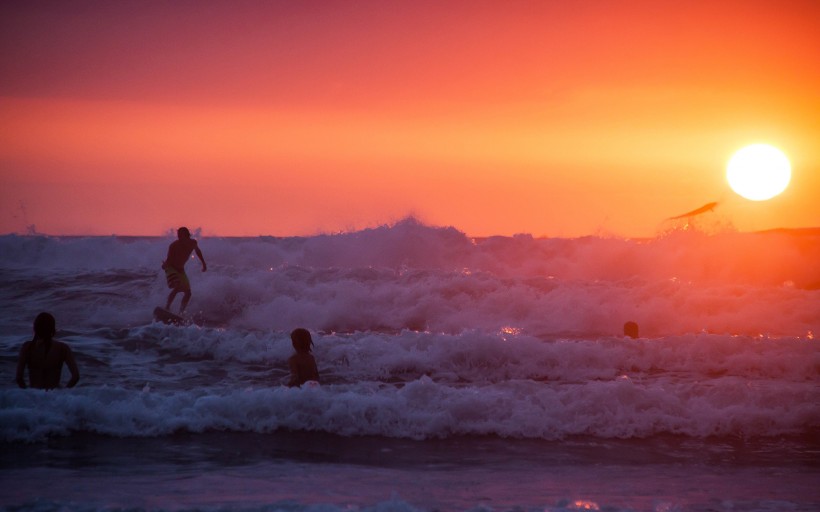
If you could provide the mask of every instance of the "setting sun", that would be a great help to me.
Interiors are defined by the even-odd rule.
[[[80,10],[70,2],[0,1],[0,40],[5,51],[0,59],[0,234],[44,233],[52,235],[158,235],[186,223],[214,236],[299,236],[372,227],[411,216],[429,224],[451,226],[477,237],[527,233],[537,237],[581,237],[604,232],[621,237],[653,237],[668,216],[730,196],[738,200],[721,202],[721,217],[739,231],[820,226],[820,123],[820,73],[806,63],[820,61],[820,2],[786,1],[659,2],[652,0],[583,3],[556,0],[413,2],[229,2],[201,0],[202,9],[190,9],[187,2],[161,2],[135,10],[131,2],[90,1]],[[782,147],[795,169],[787,192],[761,205],[729,193],[726,176],[728,158],[741,147],[763,142]],[[731,188],[757,201],[774,193],[771,185],[747,175]]]
[[[756,201],[767,200],[783,192],[789,184],[791,173],[790,162],[783,152],[773,146],[765,144],[754,144],[743,148],[737,151],[730,160],[727,167],[727,179],[733,191],[745,198]]]

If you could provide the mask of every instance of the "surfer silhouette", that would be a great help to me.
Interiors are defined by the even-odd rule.
[[[687,218],[691,218],[704,213],[712,211],[718,206],[718,202],[710,202],[696,209],[683,214],[671,217],[666,220],[674,220]]]
[[[292,387],[300,386],[309,381],[319,381],[319,376],[316,362],[311,349],[313,342],[309,331],[303,328],[297,328],[291,332],[291,340],[296,353],[288,359],[291,375],[287,386]]]
[[[165,309],[170,310],[173,301],[178,293],[182,292],[183,296],[180,306],[179,314],[183,314],[191,298],[191,291],[190,282],[183,267],[194,251],[202,264],[202,271],[206,272],[207,268],[205,260],[196,240],[192,238],[189,229],[181,226],[177,231],[178,239],[170,244],[166,258],[161,267],[165,272],[167,285],[171,290],[168,296]]]
[[[67,365],[71,373],[71,378],[66,386],[71,389],[79,382],[80,374],[73,354],[68,344],[52,339],[56,333],[56,320],[50,313],[42,312],[34,319],[34,338],[22,345],[19,355],[16,372],[16,382],[20,388],[27,388],[24,377],[26,367],[28,370],[30,387],[38,389],[52,389],[60,387],[60,381],[63,364]]]

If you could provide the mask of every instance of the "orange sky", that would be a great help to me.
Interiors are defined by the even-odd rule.
[[[446,1],[294,1],[55,2],[6,1],[0,8],[0,233],[25,232],[29,224],[45,234],[159,234],[183,224],[209,235],[302,235],[368,227],[413,215],[432,225],[451,225],[471,235],[530,233],[536,236],[614,235],[631,237],[655,235],[667,217],[719,200],[716,216],[742,230],[820,226],[820,3],[809,1]],[[723,174],[732,151],[756,141],[777,145],[789,155],[794,170],[791,185],[782,195],[766,202],[751,202],[731,193]]]

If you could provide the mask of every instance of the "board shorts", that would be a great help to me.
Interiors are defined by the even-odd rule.
[[[185,271],[181,271],[169,266],[165,268],[166,280],[168,288],[172,289],[176,289],[184,291],[190,291],[190,283]]]

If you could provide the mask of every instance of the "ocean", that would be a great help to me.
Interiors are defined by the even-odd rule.
[[[394,224],[350,232],[300,237],[196,237],[209,265],[205,273],[194,259],[186,267],[194,289],[186,326],[164,325],[151,317],[168,293],[160,266],[172,237],[106,237],[0,236],[0,508],[11,511],[181,510],[336,511],[819,511],[820,502],[820,230],[782,230],[758,233],[671,231],[647,240],[603,237],[537,238],[527,235],[472,238],[454,228],[429,226],[409,218]],[[82,374],[77,388],[46,391],[18,388],[13,380],[18,353],[41,310],[57,317],[57,338],[71,345]],[[322,384],[288,389],[289,332],[298,326],[311,330]],[[637,322],[641,333],[636,340],[622,335],[625,321]]]

